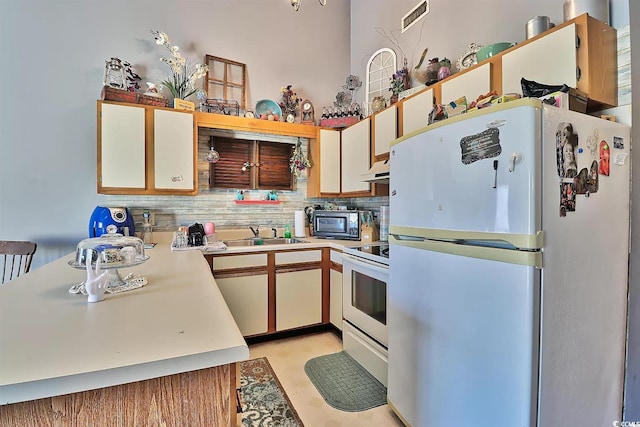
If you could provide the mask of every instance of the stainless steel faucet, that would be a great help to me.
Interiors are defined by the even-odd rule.
[[[254,231],[254,228],[251,226],[249,226],[249,227],[254,235],[254,237],[259,237],[259,224]]]

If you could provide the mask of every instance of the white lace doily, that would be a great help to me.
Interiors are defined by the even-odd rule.
[[[131,290],[140,288],[144,286],[148,283],[146,277],[142,276],[136,276],[131,273],[122,279],[124,282],[124,284],[112,287],[107,287],[105,293],[110,294],[120,293]],[[69,293],[73,294],[77,294],[88,295],[85,288],[85,282],[74,285],[69,289]]]

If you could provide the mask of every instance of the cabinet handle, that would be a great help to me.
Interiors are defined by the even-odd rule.
[[[575,45],[576,49],[579,49],[580,47],[581,41],[579,36],[576,36],[576,41]]]
[[[581,77],[581,72],[580,67],[576,67],[576,80],[579,81]]]

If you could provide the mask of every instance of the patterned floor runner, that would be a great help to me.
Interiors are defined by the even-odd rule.
[[[240,407],[242,411],[242,427],[280,427],[304,427],[303,424],[266,358],[262,357],[256,359],[240,362]]]

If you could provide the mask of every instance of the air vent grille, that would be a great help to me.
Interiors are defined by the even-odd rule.
[[[429,4],[429,0],[425,0],[419,2],[415,7],[404,16],[401,21],[401,32],[403,33],[407,30],[422,18],[428,14],[430,9]]]

